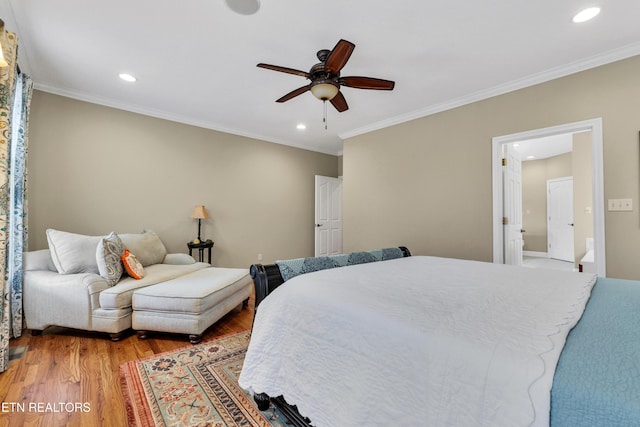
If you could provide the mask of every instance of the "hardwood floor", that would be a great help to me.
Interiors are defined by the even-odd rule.
[[[31,336],[30,331],[24,331],[22,337],[10,340],[10,349],[28,345],[28,350],[21,359],[11,361],[8,370],[0,375],[0,426],[71,426],[122,427],[127,425],[124,402],[120,386],[118,368],[122,363],[183,347],[190,346],[187,336],[155,333],[146,340],[139,340],[132,331],[119,342],[112,342],[107,334],[93,333],[54,327],[50,327],[39,336]],[[227,334],[250,329],[253,318],[254,298],[252,294],[248,307],[241,310],[237,308],[221,319],[204,333],[202,342],[208,341]]]

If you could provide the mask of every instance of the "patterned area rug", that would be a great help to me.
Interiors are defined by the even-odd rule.
[[[142,427],[161,426],[191,427],[196,426],[220,427],[233,426],[274,426],[283,427],[287,425],[286,417],[277,409],[273,407],[263,412],[257,409],[252,397],[240,387],[237,382],[243,363],[250,335],[249,331],[225,336],[216,340],[139,360],[125,363],[120,366],[120,376],[122,389],[126,404],[129,425]]]

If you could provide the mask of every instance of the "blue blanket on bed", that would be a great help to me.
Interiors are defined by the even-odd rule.
[[[586,426],[640,426],[640,281],[598,278],[582,318],[568,336],[555,373],[551,397],[551,427]]]

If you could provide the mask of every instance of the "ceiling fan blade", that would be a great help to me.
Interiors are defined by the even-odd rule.
[[[275,101],[280,103],[285,102],[295,97],[304,93],[310,89],[311,85],[307,85],[294,90],[285,95],[277,100]]]
[[[339,79],[339,83],[344,86],[355,88],[363,89],[384,90],[393,90],[396,82],[388,80],[367,77],[355,76],[350,76],[348,77],[343,77]]]
[[[349,109],[347,102],[346,101],[346,100],[341,92],[338,92],[330,101],[333,106],[335,107],[338,112],[343,112]]]
[[[279,66],[262,63],[258,63],[257,67],[263,68],[275,71],[283,72],[285,73],[297,75],[307,78],[310,76],[307,72],[290,68]]]
[[[338,74],[345,65],[350,57],[356,45],[346,40],[341,39],[336,45],[327,58],[325,64],[325,70],[333,74]]]

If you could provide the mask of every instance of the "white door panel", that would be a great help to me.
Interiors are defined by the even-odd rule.
[[[504,263],[511,265],[522,265],[523,238],[522,237],[522,188],[521,165],[520,154],[515,150],[511,144],[503,144],[503,154],[506,164],[503,168],[503,184],[504,204],[503,208],[504,222]]]
[[[315,184],[315,256],[323,256],[342,253],[342,179],[315,175]]]
[[[547,181],[547,192],[548,254],[550,258],[573,262],[575,262],[574,247],[574,222],[573,199],[573,178],[570,177],[555,179]]]

